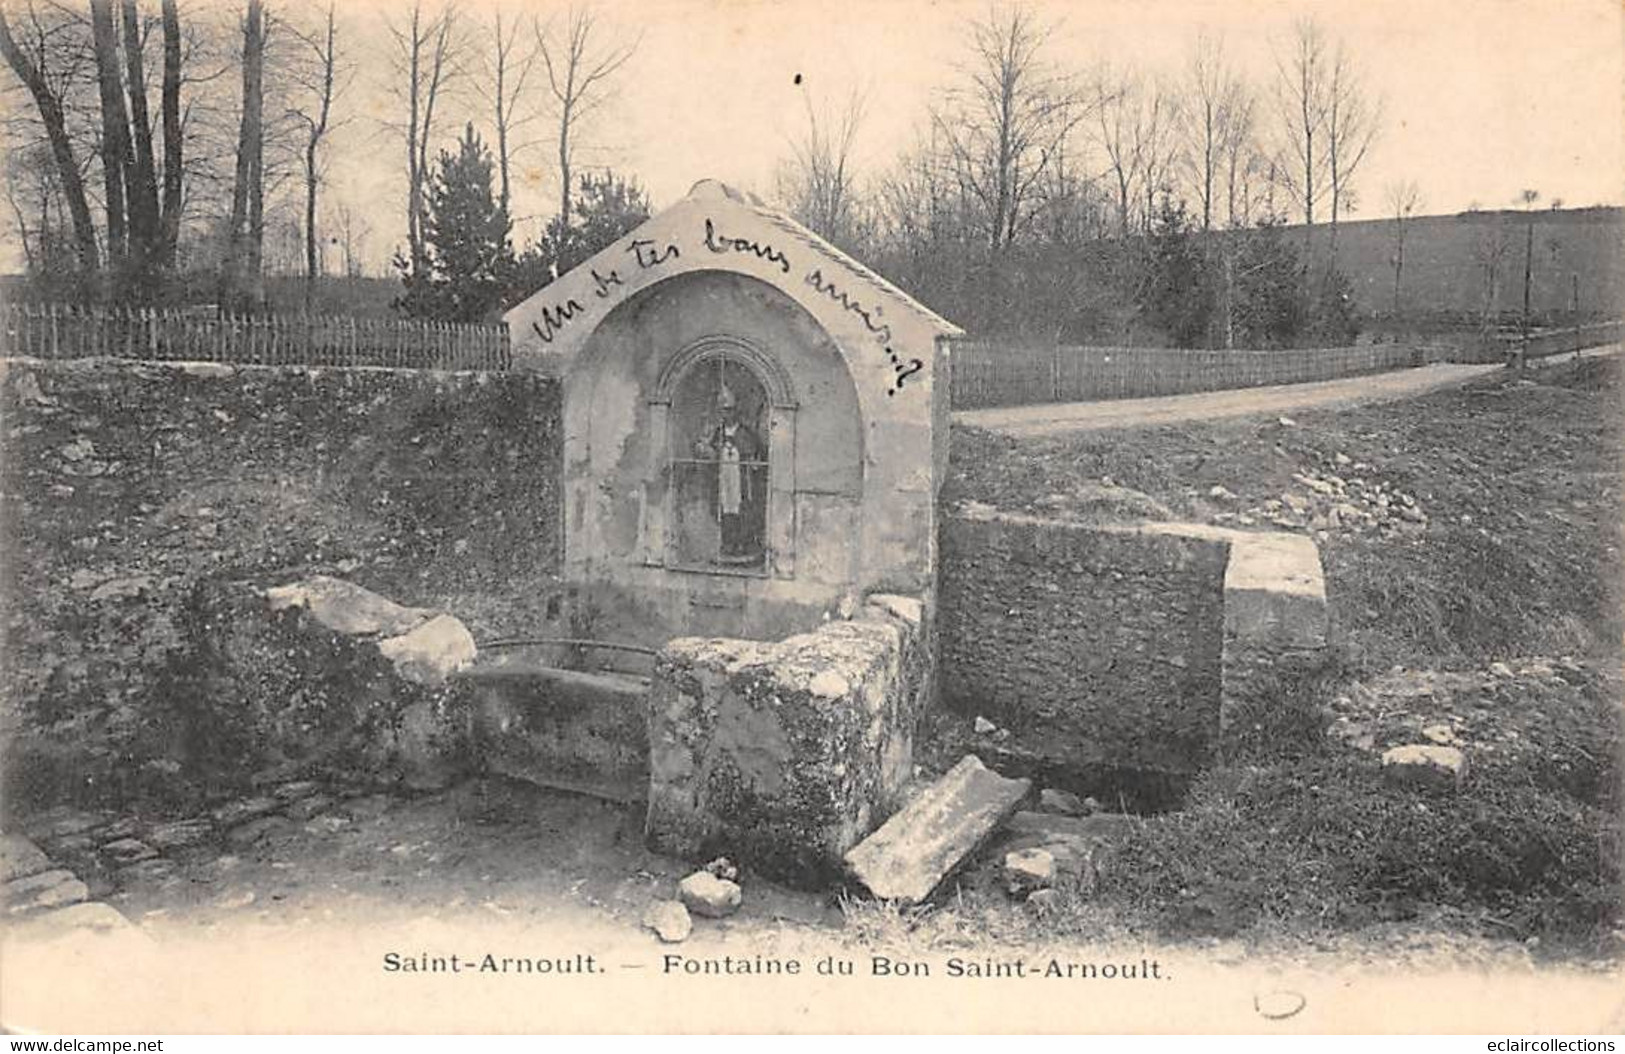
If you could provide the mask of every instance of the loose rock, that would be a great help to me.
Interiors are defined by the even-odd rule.
[[[689,910],[679,901],[664,900],[655,902],[644,913],[641,924],[656,933],[660,940],[666,943],[679,943],[687,939],[692,931],[693,925]]]
[[[101,852],[114,866],[125,866],[156,857],[157,851],[145,843],[132,838],[124,838],[109,843],[101,847]]]
[[[1045,849],[1033,848],[1018,850],[1007,853],[1004,859],[1004,875],[1007,888],[1013,896],[1020,896],[1036,890],[1053,887],[1056,877],[1056,865],[1054,857]]]
[[[39,848],[26,838],[10,834],[0,836],[0,881],[8,882],[41,873],[50,869],[50,860]]]
[[[1066,816],[1079,817],[1087,815],[1089,811],[1083,800],[1076,795],[1066,791],[1054,788],[1046,788],[1041,792],[1037,808],[1039,812]]]
[[[1390,748],[1381,757],[1383,773],[1390,782],[1402,786],[1424,786],[1437,789],[1455,789],[1464,781],[1467,769],[1466,757],[1460,749],[1447,746],[1414,744]]]
[[[195,818],[161,825],[153,828],[147,835],[147,842],[160,851],[164,851],[195,846],[208,841],[213,833],[213,824],[206,818]]]
[[[227,840],[233,844],[241,846],[254,844],[269,838],[290,833],[294,825],[288,818],[277,816],[264,816],[236,827],[227,832]]]
[[[688,876],[679,884],[679,895],[683,905],[694,914],[709,918],[724,918],[734,913],[742,905],[742,891],[739,885],[730,880],[719,878],[708,871],[701,870]]]
[[[214,821],[222,827],[233,827],[273,812],[280,806],[274,798],[267,796],[258,796],[231,802],[214,810],[211,814]]]
[[[6,912],[12,916],[71,905],[88,900],[89,894],[87,886],[69,871],[56,869],[6,883],[5,890]]]

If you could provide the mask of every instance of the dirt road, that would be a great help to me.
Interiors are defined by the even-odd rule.
[[[1276,415],[1317,407],[1342,406],[1407,398],[1459,384],[1501,369],[1498,365],[1433,364],[1425,367],[1330,381],[1149,398],[995,408],[955,412],[953,419],[957,423],[1019,437],[1048,436],[1074,432],[1136,427],[1252,415]],[[1585,355],[1617,354],[1621,348],[1617,345],[1607,349],[1591,349]],[[1570,355],[1554,356],[1553,361],[1569,361]]]

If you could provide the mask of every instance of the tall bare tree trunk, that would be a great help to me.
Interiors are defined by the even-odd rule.
[[[317,49],[321,70],[321,85],[317,117],[305,119],[309,122],[305,156],[305,239],[307,276],[305,297],[306,311],[311,309],[315,283],[320,274],[320,264],[318,252],[317,211],[319,187],[318,150],[328,128],[334,93],[336,58],[336,37],[335,6],[330,2],[327,11],[325,37]]]
[[[164,47],[163,79],[161,93],[161,108],[164,149],[160,265],[171,269],[176,262],[180,221],[183,201],[183,135],[180,105],[180,89],[182,70],[182,56],[180,26],[175,0],[162,0],[162,31]]]
[[[39,111],[73,225],[74,238],[82,275],[87,279],[96,274],[100,263],[95,227],[82,177],[67,132],[62,100],[49,83],[42,68],[34,64],[18,45],[14,37],[4,9],[0,7],[0,54],[29,90]]]
[[[113,17],[111,0],[90,0],[92,32],[101,110],[102,152],[108,256],[116,287],[122,285],[128,246],[125,174],[135,165],[130,141],[118,52],[118,36]]]
[[[260,266],[263,230],[263,90],[264,33],[262,0],[248,0],[244,23],[242,56],[243,90],[232,204],[229,225],[225,282],[221,306],[231,310],[241,310],[257,305],[263,299]]]
[[[130,244],[133,273],[146,292],[151,293],[154,273],[163,255],[161,221],[150,119],[147,104],[140,14],[135,0],[123,0],[121,7],[123,19],[123,41],[130,112],[133,166],[129,171],[126,189]]]

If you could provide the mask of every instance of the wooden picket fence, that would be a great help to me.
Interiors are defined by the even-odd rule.
[[[1239,349],[1183,349],[1055,345],[1027,346],[985,341],[955,341],[951,346],[951,405],[958,409],[1158,396],[1327,380],[1425,364],[1426,354],[1422,348],[1404,344],[1378,344],[1338,348],[1263,350]]]
[[[0,309],[0,355],[59,359],[97,357],[268,365],[301,365],[459,370],[506,370],[512,366],[512,354],[506,326],[310,315],[236,316],[171,309],[82,308],[57,305],[10,304]]]
[[[1456,350],[1453,361],[1484,363],[1502,363],[1512,361],[1515,353],[1521,349],[1528,361],[1563,354],[1578,354],[1589,348],[1615,344],[1625,340],[1625,324],[1617,320],[1574,327],[1533,331],[1529,335],[1526,349],[1522,334],[1514,331],[1502,331],[1489,334],[1477,341]]]

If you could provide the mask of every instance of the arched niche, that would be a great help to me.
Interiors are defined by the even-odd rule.
[[[865,436],[856,389],[840,350],[820,324],[783,292],[763,281],[728,271],[686,272],[641,290],[609,312],[565,371],[565,563],[572,579],[617,586],[641,612],[629,620],[639,636],[703,631],[755,636],[800,629],[852,588],[860,572],[864,498]],[[741,430],[733,454],[743,465],[725,460],[714,419],[731,399]],[[714,537],[692,529],[704,514],[716,517]],[[742,521],[757,532],[740,543]],[[716,385],[704,387],[707,371],[715,371]],[[694,450],[701,439],[716,457]],[[691,608],[702,601],[711,608],[693,615]]]

